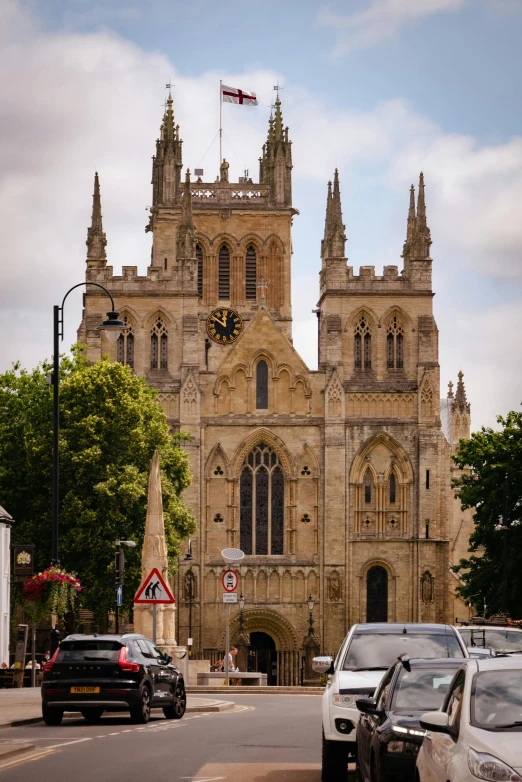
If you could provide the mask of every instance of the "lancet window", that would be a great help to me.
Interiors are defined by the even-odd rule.
[[[151,358],[150,365],[151,369],[168,369],[168,332],[161,318],[162,317],[158,317],[151,330]]]
[[[129,323],[126,316],[122,319],[125,325],[125,329],[118,338],[117,343],[117,361],[122,364],[127,365],[134,369],[134,335],[132,327]]]
[[[219,299],[228,300],[230,299],[230,251],[226,245],[222,245],[219,252],[218,263],[218,293]]]
[[[247,249],[245,263],[245,294],[247,300],[256,300],[257,269],[257,256],[255,248],[251,245]]]
[[[196,244],[195,249],[195,253],[197,261],[197,283],[198,297],[202,299],[203,293],[203,255],[201,246],[198,244]]]
[[[371,504],[372,500],[372,478],[371,473],[368,469],[365,474],[363,483],[364,487],[364,500],[365,504]]]
[[[396,477],[394,472],[391,472],[389,479],[389,500],[390,504],[396,504]]]
[[[362,315],[356,327],[354,337],[354,365],[356,369],[359,368],[371,369],[371,331],[366,317]]]
[[[268,366],[265,360],[261,360],[257,363],[256,370],[256,409],[268,409]]]
[[[403,368],[403,341],[404,337],[402,324],[398,318],[394,316],[389,324],[387,332],[387,367],[400,369]]]
[[[258,555],[282,555],[284,546],[284,476],[278,456],[266,443],[260,443],[249,452],[244,461],[240,478],[240,545],[245,554]]]

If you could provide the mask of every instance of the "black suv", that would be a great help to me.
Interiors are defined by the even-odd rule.
[[[183,677],[179,669],[171,664],[172,657],[161,653],[148,638],[137,634],[108,634],[78,635],[68,635],[61,643],[50,662],[44,665],[41,690],[43,719],[47,725],[57,725],[61,723],[64,711],[79,711],[87,721],[96,721],[100,719],[104,711],[130,710],[131,720],[135,723],[145,724],[149,721],[151,707],[162,707],[166,719],[179,719],[184,715],[186,707],[186,697]]]

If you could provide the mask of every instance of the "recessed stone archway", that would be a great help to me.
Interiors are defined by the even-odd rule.
[[[254,632],[260,632],[268,634],[274,640],[276,651],[290,651],[299,650],[301,646],[296,630],[289,620],[277,612],[269,609],[254,608],[243,610],[245,632],[248,634]],[[230,636],[232,644],[239,635],[239,610],[231,617],[230,628]],[[225,629],[221,636],[221,648],[224,648],[225,640]]]

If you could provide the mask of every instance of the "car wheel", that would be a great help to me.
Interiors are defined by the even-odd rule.
[[[42,714],[43,720],[45,724],[53,726],[60,725],[62,721],[63,717],[63,710],[56,708],[52,708],[42,704]]]
[[[322,782],[343,782],[347,779],[348,753],[348,749],[345,742],[329,741],[325,739],[323,729],[322,738],[322,773],[321,778]]]
[[[178,719],[182,718],[186,710],[186,694],[183,681],[178,681],[173,697],[173,704],[165,707],[163,709],[164,714],[167,719]]]
[[[98,708],[91,708],[80,711],[84,719],[89,722],[96,722],[100,720],[103,714],[104,709]]]
[[[138,705],[132,708],[130,712],[131,716],[131,721],[135,724],[148,724],[150,717],[150,700],[151,702],[149,686],[145,685],[141,691],[140,700]]]

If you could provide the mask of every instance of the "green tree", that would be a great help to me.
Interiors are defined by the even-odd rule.
[[[506,418],[497,417],[501,429],[497,431],[485,427],[473,434],[470,439],[461,441],[453,460],[459,467],[467,470],[456,483],[463,509],[474,508],[475,528],[470,540],[470,556],[460,562],[456,569],[465,581],[458,591],[480,609],[486,601],[488,614],[493,614],[505,610],[513,618],[522,618],[522,413],[510,412]]]
[[[93,612],[101,622],[114,602],[114,541],[116,537],[136,540],[136,550],[126,549],[124,607],[129,608],[140,580],[140,557],[145,525],[149,466],[155,448],[160,455],[166,538],[171,565],[175,565],[180,542],[196,530],[195,521],[182,499],[180,492],[190,484],[188,456],[182,446],[184,437],[170,435],[165,415],[157,401],[157,392],[133,374],[129,368],[105,359],[93,364],[86,362],[81,349],[76,348],[72,358],[62,357],[60,371],[60,560],[62,567],[77,573],[85,588],[78,601]],[[30,373],[17,366],[0,376],[0,497],[14,518],[13,537],[15,542],[36,543],[36,563],[39,571],[49,565],[51,554],[52,475],[52,390],[46,381],[52,366],[46,361]]]

